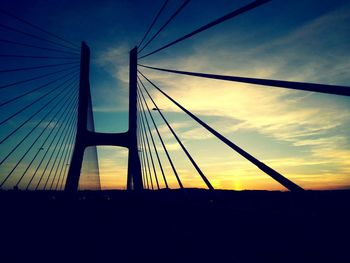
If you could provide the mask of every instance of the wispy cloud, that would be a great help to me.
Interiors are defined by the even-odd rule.
[[[124,83],[128,83],[128,63],[129,45],[125,43],[123,43],[111,48],[110,48],[98,55],[97,60],[97,64],[107,69],[115,78]]]
[[[125,189],[126,185],[127,169],[127,162],[128,150],[124,148],[108,147],[98,147],[99,163],[99,167],[101,178],[101,185],[103,189]]]
[[[306,92],[205,79],[158,72],[141,68],[143,72],[171,96],[192,112],[204,119],[215,128],[231,138],[236,138],[239,134],[249,133],[264,137],[270,144],[270,148],[284,147],[290,151],[289,156],[271,158],[264,160],[273,167],[289,172],[289,176],[313,188],[321,188],[333,180],[335,186],[350,184],[345,175],[349,175],[348,162],[350,153],[347,149],[349,142],[347,131],[350,126],[349,100],[335,96],[320,95]],[[350,78],[348,73],[350,69],[349,56],[350,32],[347,28],[350,22],[350,6],[348,5],[318,18],[280,37],[273,39],[267,44],[245,46],[236,44],[220,46],[212,53],[213,44],[217,45],[217,38],[209,39],[204,43],[197,43],[192,52],[181,57],[153,60],[152,65],[175,69],[262,78],[349,85]],[[242,188],[244,184],[249,185],[254,184],[254,179],[241,179],[245,176],[256,179],[255,183],[262,185],[266,177],[257,176],[257,169],[242,163],[237,170],[231,166],[226,166],[218,158],[213,162],[205,162],[208,166],[212,165],[217,169],[209,171],[219,174],[214,180],[217,186],[227,188]],[[199,140],[208,140],[211,135],[187,121],[174,117],[172,124],[189,145]],[[105,53],[103,63],[114,63],[113,77],[123,82],[127,81],[126,68],[112,59],[125,51],[122,45]],[[179,115],[181,111],[160,94],[147,85],[158,105],[166,115],[172,114]],[[167,127],[163,125],[159,128],[166,139],[171,139]],[[233,178],[229,184],[227,174],[241,174],[235,185]],[[268,187],[274,188],[273,183],[267,183]],[[332,173],[337,175],[329,179]]]
[[[93,107],[94,112],[102,112],[106,113],[126,111],[128,106],[128,80],[129,76],[128,69],[128,54],[129,48],[127,43],[121,43],[98,54],[97,55],[93,62],[95,66],[107,72],[112,78],[108,80],[101,80],[93,86],[92,93],[93,101],[99,102]]]

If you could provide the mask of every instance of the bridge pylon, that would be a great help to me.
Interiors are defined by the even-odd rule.
[[[125,147],[129,149],[128,162],[127,185],[127,190],[143,190],[140,159],[139,157],[137,141],[137,47],[133,48],[130,52],[129,79],[129,124],[128,131],[123,133],[100,133],[87,130],[88,110],[89,100],[91,100],[89,77],[90,55],[90,50],[86,43],[82,41],[81,50],[80,74],[79,99],[77,129],[76,138],[65,187],[65,192],[74,192],[78,190],[80,176],[84,153],[86,147],[91,146],[105,145]]]

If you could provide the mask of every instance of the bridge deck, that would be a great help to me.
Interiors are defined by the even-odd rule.
[[[1,212],[1,257],[10,259],[1,262],[176,262],[329,262],[344,262],[350,239],[350,215],[348,203],[350,191],[290,193],[255,191],[221,191],[188,190],[184,191],[171,191],[147,192],[139,194],[120,191],[100,192],[80,192],[77,196],[67,199],[62,193],[52,192],[24,192],[4,191],[0,192]]]

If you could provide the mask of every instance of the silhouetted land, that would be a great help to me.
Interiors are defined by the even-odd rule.
[[[184,191],[179,190],[137,193],[118,191],[94,192],[81,192],[75,196],[68,197],[59,192],[36,192],[0,191],[1,213],[1,262],[269,262],[350,262],[350,191],[319,191],[294,194],[289,192],[239,191],[210,191],[193,189]]]

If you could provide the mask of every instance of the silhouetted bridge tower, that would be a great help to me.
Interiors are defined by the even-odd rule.
[[[88,104],[91,99],[89,80],[89,71],[90,51],[88,46],[83,41],[81,51],[79,101],[78,114],[77,131],[74,149],[66,183],[65,190],[69,192],[77,191],[79,182],[85,148],[89,146],[105,145],[125,147],[129,149],[127,182],[127,189],[139,190],[143,189],[140,160],[139,158],[137,140],[137,87],[136,83],[137,79],[137,47],[130,51],[129,87],[129,128],[127,132],[121,133],[99,133],[87,130],[87,126]]]
[[[188,4],[188,0],[183,2],[173,14],[146,43],[147,36],[169,1],[164,2],[139,44],[130,51],[129,78],[129,124],[128,131],[123,133],[100,133],[88,129],[88,110],[91,99],[89,79],[90,49],[84,42],[79,46],[18,17],[0,9],[0,13],[27,25],[37,31],[34,33],[26,32],[8,25],[0,24],[0,27],[13,33],[35,39],[41,44],[35,44],[0,38],[0,44],[40,50],[41,54],[17,55],[9,48],[4,50],[0,57],[7,59],[13,64],[20,59],[24,61],[65,61],[61,63],[4,69],[0,69],[0,74],[45,70],[44,74],[16,78],[10,82],[5,78],[5,84],[0,84],[1,99],[0,108],[9,106],[7,116],[0,120],[0,128],[5,127],[0,142],[2,149],[0,153],[0,167],[1,171],[0,188],[4,186],[28,189],[59,190],[64,189],[68,192],[73,192],[78,190],[81,171],[85,149],[90,146],[107,145],[125,147],[129,149],[127,182],[127,190],[160,189],[160,182],[162,178],[165,188],[169,188],[165,173],[155,143],[151,127],[157,136],[180,188],[184,188],[183,184],[152,115],[151,108],[156,111],[209,190],[214,188],[157,105],[147,87],[152,87],[174,104],[187,115],[218,139],[287,189],[294,191],[304,191],[301,187],[293,182],[234,143],[191,112],[166,93],[143,73],[137,67],[175,74],[252,84],[262,87],[266,86],[346,96],[350,96],[350,87],[341,86],[287,81],[212,74],[161,68],[153,66],[139,64],[138,61],[157,53],[230,19],[234,18],[270,1],[268,0],[256,0],[198,28],[197,29],[146,54],[140,54]],[[16,87],[33,83],[31,89],[23,90]],[[155,166],[157,162],[162,176],[158,178]],[[28,113],[21,119],[15,119],[23,113]],[[12,120],[16,120],[16,127],[10,126]],[[42,46],[43,41],[55,46]],[[44,33],[44,37],[35,34],[39,32]],[[53,68],[60,68],[60,70],[49,71]],[[35,83],[40,80],[46,83]],[[30,127],[29,123],[36,123]],[[28,102],[30,95],[32,100]],[[149,106],[148,101],[153,105]]]

